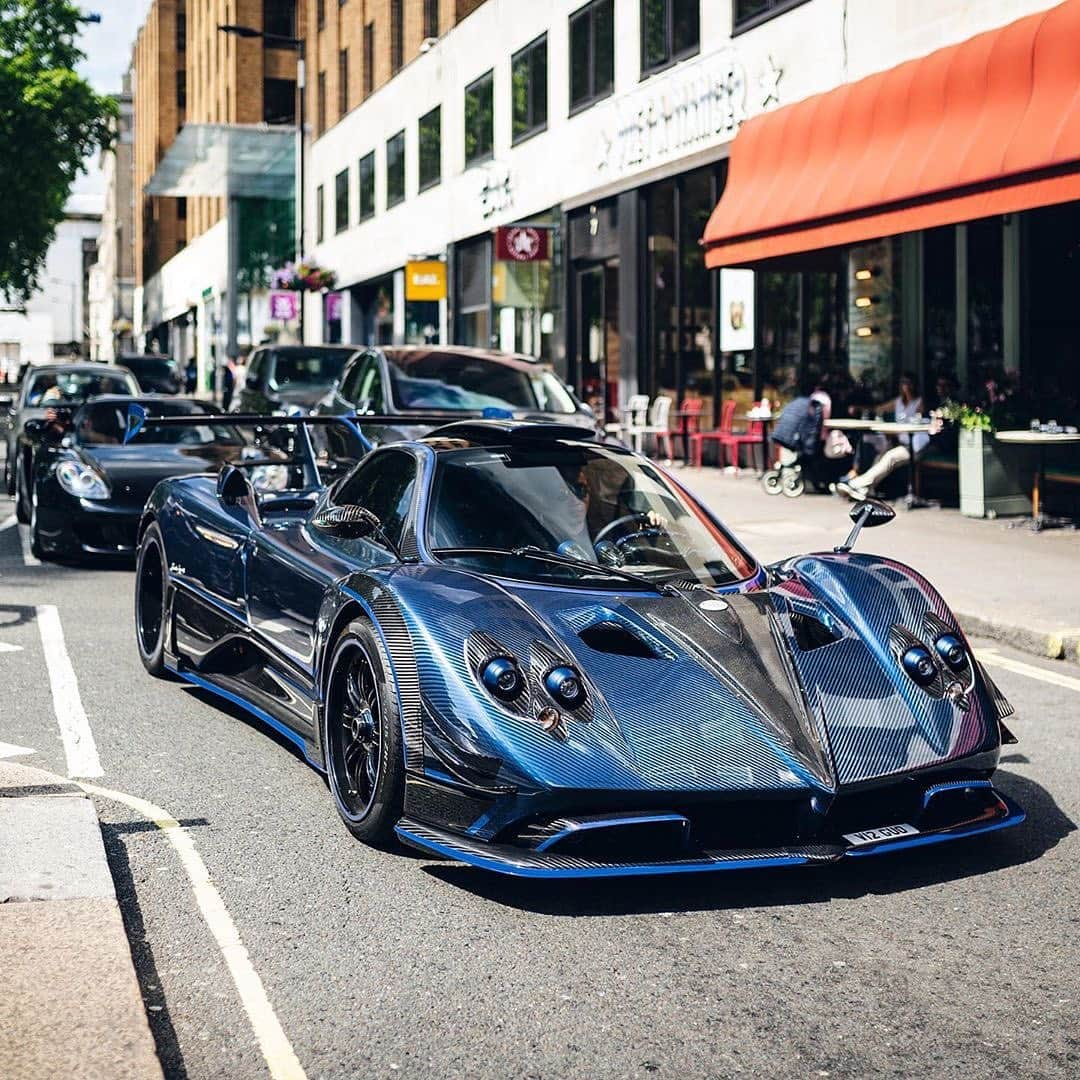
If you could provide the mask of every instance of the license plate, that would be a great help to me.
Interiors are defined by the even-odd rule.
[[[918,829],[909,824],[895,824],[848,834],[844,834],[844,838],[853,846],[858,846],[896,839],[907,836],[916,835],[920,833]]]

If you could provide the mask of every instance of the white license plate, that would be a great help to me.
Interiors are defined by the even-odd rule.
[[[853,846],[858,846],[896,839],[907,836],[916,835],[920,833],[918,829],[909,824],[895,824],[848,834],[844,834],[844,838]]]

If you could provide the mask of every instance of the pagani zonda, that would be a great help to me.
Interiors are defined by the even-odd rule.
[[[164,478],[202,473],[233,460],[257,457],[262,465],[251,474],[258,487],[268,482],[288,486],[287,454],[253,446],[251,437],[232,425],[208,416],[206,404],[186,399],[157,400],[127,396],[101,396],[81,405],[67,423],[41,420],[30,422],[43,428],[27,479],[31,551],[40,559],[81,559],[92,556],[134,556],[143,506],[157,483]],[[197,421],[189,426],[162,427],[151,423],[140,430],[131,444],[126,446],[128,408],[140,403],[162,416],[187,417]],[[277,465],[267,457],[276,453]]]
[[[663,873],[820,863],[963,837],[1016,824],[1024,813],[992,784],[1009,707],[986,676],[940,595],[919,574],[889,559],[839,549],[762,568],[699,502],[651,462],[565,425],[496,420],[454,423],[420,439],[379,447],[332,485],[258,496],[240,463],[212,476],[167,480],[154,489],[141,524],[136,603],[138,649],[152,675],[175,675],[241,705],[293,742],[327,778],[338,812],[354,835],[372,843],[397,838],[431,853],[509,874],[547,877]],[[856,507],[856,529],[892,516],[884,503]]]

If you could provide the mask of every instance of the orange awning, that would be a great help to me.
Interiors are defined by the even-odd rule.
[[[744,265],[766,259],[1080,199],[1080,0],[1068,0],[1060,5],[861,80],[756,117],[745,123],[733,142],[727,186],[708,223],[703,237],[708,267]]]

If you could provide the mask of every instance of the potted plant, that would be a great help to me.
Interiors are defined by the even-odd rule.
[[[281,269],[273,272],[271,280],[271,288],[276,290],[297,291],[332,291],[336,283],[336,272],[322,269],[312,260],[304,260],[298,263],[289,262]]]
[[[937,413],[957,425],[960,510],[966,516],[990,518],[1031,513],[1030,488],[1029,480],[1032,466],[1025,448],[997,442],[994,431],[1022,424],[1016,417],[1020,404],[1013,393],[991,380],[986,383],[987,399],[977,404],[945,402]]]

